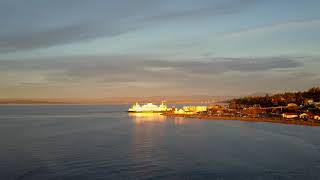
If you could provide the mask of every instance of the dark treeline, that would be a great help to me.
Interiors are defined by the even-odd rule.
[[[242,106],[252,106],[259,105],[262,107],[287,106],[286,105],[290,103],[294,103],[298,105],[303,105],[307,104],[309,100],[313,100],[315,102],[319,102],[320,100],[320,87],[315,87],[313,88],[312,88],[307,91],[302,92],[298,92],[292,93],[294,92],[288,92],[279,94],[260,96],[253,96],[245,97],[237,99],[233,99],[231,102],[231,105]]]

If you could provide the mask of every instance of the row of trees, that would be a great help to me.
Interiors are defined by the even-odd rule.
[[[303,105],[307,104],[309,100],[312,100],[316,102],[320,102],[320,87],[315,87],[308,90],[309,91],[299,92],[294,92],[296,93],[288,92],[279,94],[260,96],[253,96],[245,97],[237,99],[233,99],[231,102],[232,107],[233,106],[253,106],[258,105],[262,107],[287,106],[286,105],[290,103],[294,103],[298,105]]]

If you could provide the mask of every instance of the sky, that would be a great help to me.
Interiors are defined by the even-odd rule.
[[[123,97],[195,95],[228,96],[247,95],[259,92],[299,91],[320,85],[320,0],[198,0],[79,0],[0,0],[0,98],[78,98]]]

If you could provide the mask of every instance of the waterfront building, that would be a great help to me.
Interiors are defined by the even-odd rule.
[[[245,108],[241,110],[240,109],[240,113],[242,116],[255,117],[259,117],[265,115],[267,113],[267,109],[266,108],[254,107],[248,107],[250,108]]]
[[[289,103],[287,106],[287,108],[297,108],[299,106],[297,104],[293,103]]]
[[[195,112],[189,111],[185,111],[182,109],[177,110],[177,108],[174,112],[174,114],[186,115],[189,114],[187,115],[198,114]]]
[[[311,113],[303,113],[298,116],[302,119],[307,119],[312,118],[315,116]]]
[[[208,108],[206,107],[208,106],[184,106],[182,109],[186,112],[196,112],[197,113],[202,112],[206,112]]]
[[[283,113],[282,116],[284,118],[291,119],[300,117],[295,113]]]
[[[307,105],[312,105],[314,102],[314,100],[312,99],[307,99],[306,102]]]

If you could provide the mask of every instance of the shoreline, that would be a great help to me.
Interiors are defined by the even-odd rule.
[[[194,115],[180,114],[164,113],[160,115],[163,115],[169,117],[176,117],[189,118],[205,120],[218,120],[235,121],[254,122],[266,122],[270,123],[287,124],[299,125],[310,126],[320,126],[320,121],[314,120],[291,119],[280,118],[276,118],[256,117],[239,117],[223,116],[219,116],[199,115]]]

